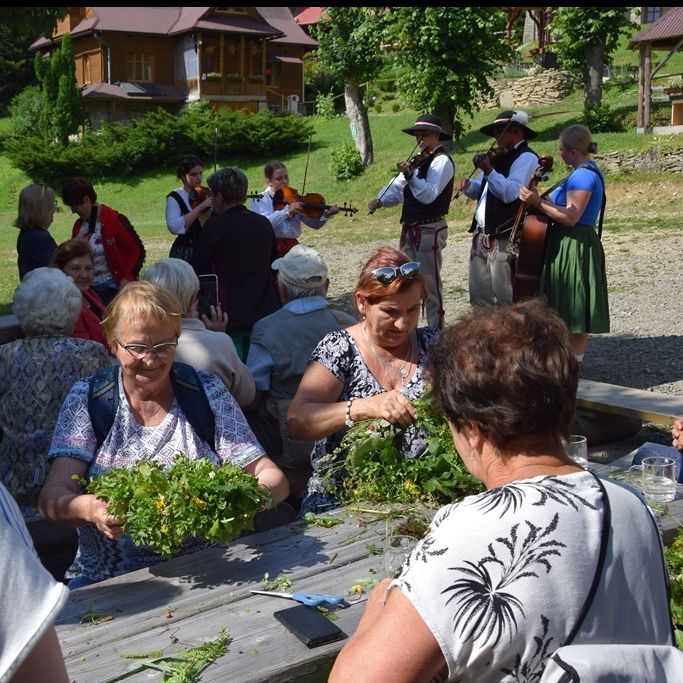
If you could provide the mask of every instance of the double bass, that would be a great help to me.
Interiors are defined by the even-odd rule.
[[[517,301],[535,296],[540,278],[544,257],[548,226],[552,222],[550,218],[543,214],[529,212],[525,213],[526,203],[522,202],[510,234],[508,249],[516,258],[516,266],[513,281],[513,301]],[[537,168],[528,185],[529,189],[534,188],[540,180],[545,180],[552,170],[553,158],[546,155],[539,158]],[[523,216],[524,220],[520,228]]]

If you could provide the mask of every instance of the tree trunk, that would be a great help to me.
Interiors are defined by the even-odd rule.
[[[441,120],[443,130],[452,136],[453,130],[453,123],[455,116],[455,108],[450,102],[444,102],[435,107],[434,114]],[[452,149],[453,140],[447,140],[442,142],[445,149],[450,153]]]
[[[346,81],[344,93],[346,111],[349,119],[356,147],[360,154],[364,166],[370,166],[374,161],[374,155],[371,135],[367,110],[363,103],[359,86],[355,80],[350,79]]]
[[[602,97],[602,77],[603,71],[605,46],[603,42],[598,44],[587,45],[584,50],[588,69],[584,84],[585,89],[584,98],[584,106],[594,108],[600,106]]]

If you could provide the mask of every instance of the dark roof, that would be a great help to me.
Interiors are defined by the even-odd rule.
[[[657,20],[653,22],[645,29],[636,35],[630,42],[629,47],[632,49],[638,49],[642,43],[650,43],[653,49],[673,49],[683,37],[683,7],[673,7],[660,16]]]
[[[265,8],[258,7],[253,8],[263,17],[265,24],[249,18],[211,13],[211,7],[91,7],[94,16],[84,19],[72,29],[71,35],[75,37],[86,35],[97,31],[131,33],[154,35],[176,35],[193,31],[197,29],[217,32],[249,34],[274,39],[279,43],[314,48],[318,43],[308,36],[295,21],[287,7]],[[40,37],[30,47],[34,50],[48,45],[53,41]]]
[[[168,85],[125,82],[114,84],[102,82],[82,86],[81,93],[83,97],[92,100],[118,100],[137,101],[172,102],[183,102],[186,98],[183,92],[177,87]]]

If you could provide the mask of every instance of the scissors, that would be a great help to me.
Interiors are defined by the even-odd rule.
[[[317,606],[325,604],[339,605],[345,602],[345,598],[341,596],[328,595],[322,594],[290,592],[277,592],[261,590],[250,590],[251,593],[295,600],[305,605],[313,606]]]

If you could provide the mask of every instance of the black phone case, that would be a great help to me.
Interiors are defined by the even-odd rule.
[[[293,607],[275,612],[273,616],[308,647],[311,648],[345,638],[346,634],[314,607],[303,605]]]

